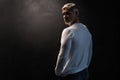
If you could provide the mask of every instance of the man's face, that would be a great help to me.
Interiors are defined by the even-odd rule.
[[[75,12],[72,11],[68,9],[63,9],[62,12],[63,17],[65,24],[69,26],[73,24],[76,20],[76,16],[77,17],[75,13]]]

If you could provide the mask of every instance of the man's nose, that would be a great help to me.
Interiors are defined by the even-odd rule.
[[[65,16],[67,15],[63,15],[63,18],[67,17]]]
[[[67,15],[63,15],[64,18],[68,18],[70,16]]]

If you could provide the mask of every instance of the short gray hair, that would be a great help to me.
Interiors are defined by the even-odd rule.
[[[63,9],[70,9],[76,6],[76,4],[74,3],[69,3],[65,4],[62,8]]]

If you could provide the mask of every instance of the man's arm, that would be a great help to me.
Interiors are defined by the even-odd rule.
[[[64,67],[66,63],[67,59],[67,55],[69,54],[71,47],[72,40],[73,34],[70,30],[65,29],[62,34],[61,41],[61,45],[60,50],[58,56],[58,57],[56,65],[55,72],[57,75],[60,75],[64,69]]]

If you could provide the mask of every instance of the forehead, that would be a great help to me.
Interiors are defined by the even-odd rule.
[[[67,9],[62,9],[62,13],[71,12],[71,10],[66,8]]]

